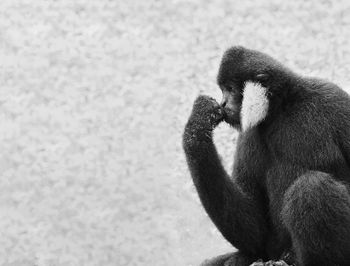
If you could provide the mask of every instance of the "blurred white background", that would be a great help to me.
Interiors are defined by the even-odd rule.
[[[215,81],[220,58],[227,47],[237,44],[266,52],[298,72],[331,80],[345,88],[350,78],[350,1],[302,0],[291,1],[273,0],[256,1],[202,0],[145,1],[135,0],[1,0],[0,5],[0,220],[0,265],[26,266],[91,265],[197,265],[204,259],[232,250],[229,244],[221,237],[201,207],[189,175],[181,146],[181,134],[194,100],[199,92],[221,97]],[[223,124],[216,132],[216,142],[229,170],[236,133]]]

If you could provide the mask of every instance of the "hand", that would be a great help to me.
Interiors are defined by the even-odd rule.
[[[188,121],[186,125],[185,130],[183,137],[183,146],[185,151],[196,150],[200,146],[201,146],[205,143],[210,143],[212,139],[212,132],[215,127],[223,120],[224,116],[223,110],[221,106],[212,98],[207,96],[199,96],[195,101],[193,107],[192,112]]]
[[[223,110],[221,106],[216,102],[216,100],[208,96],[200,95],[195,101],[193,107],[192,112],[188,121],[187,125],[195,128],[198,130],[212,130],[223,120],[224,116]]]

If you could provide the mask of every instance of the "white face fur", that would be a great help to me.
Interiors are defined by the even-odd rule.
[[[243,132],[255,126],[260,122],[265,119],[268,111],[269,103],[268,99],[266,95],[268,90],[257,83],[247,82],[243,91],[243,97],[240,115],[241,123],[242,130]]]

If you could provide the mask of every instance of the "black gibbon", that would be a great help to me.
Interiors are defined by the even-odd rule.
[[[226,51],[222,59],[217,80],[224,99],[220,105],[213,99],[207,96],[199,96],[195,102],[183,135],[183,146],[193,181],[206,212],[225,238],[239,251],[218,257],[205,265],[224,265],[247,266],[258,259],[269,260],[278,260],[286,254],[291,258],[293,264],[303,266],[350,266],[350,195],[348,190],[350,179],[350,96],[334,84],[320,79],[304,77],[295,73],[264,53],[240,47],[233,47]],[[240,131],[236,149],[232,176],[228,175],[223,167],[213,142],[212,133],[214,129],[223,120]]]

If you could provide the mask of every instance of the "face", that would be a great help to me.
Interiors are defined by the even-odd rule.
[[[239,129],[245,131],[257,125],[266,118],[269,107],[269,101],[267,95],[267,88],[258,83],[250,82],[245,82],[242,89],[237,86],[233,86],[229,87],[225,86],[221,86],[222,93],[223,95],[223,99],[221,104],[225,112],[225,121],[234,127]]]
[[[240,126],[240,114],[242,99],[242,93],[240,89],[234,86],[226,85],[221,85],[220,87],[222,91],[222,99],[221,106],[223,107],[225,115],[225,121],[234,127],[239,128]]]

